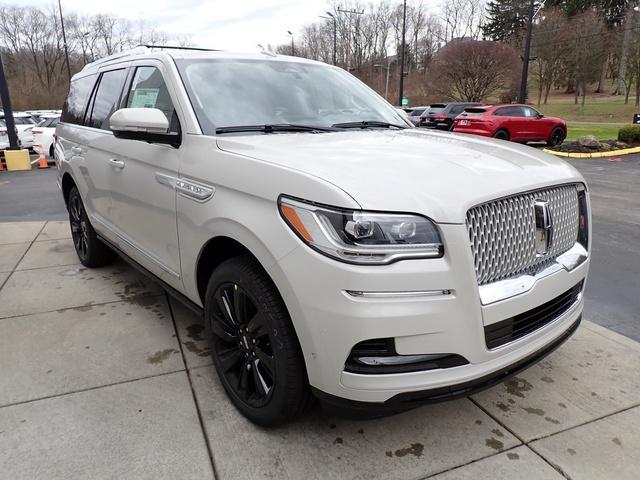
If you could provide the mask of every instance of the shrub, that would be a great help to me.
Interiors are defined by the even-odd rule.
[[[628,125],[623,127],[619,129],[618,136],[618,140],[628,143],[640,143],[640,125],[633,124],[635,125]]]

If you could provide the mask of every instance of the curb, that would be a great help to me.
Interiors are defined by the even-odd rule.
[[[556,156],[570,158],[602,158],[613,157],[637,153],[640,153],[640,147],[633,147],[629,148],[605,152],[583,153],[561,152],[553,151],[546,148],[542,151]]]

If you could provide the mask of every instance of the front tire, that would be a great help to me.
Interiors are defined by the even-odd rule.
[[[92,268],[104,266],[111,263],[115,260],[116,256],[115,252],[99,240],[95,231],[91,225],[77,187],[71,187],[68,199],[68,206],[70,225],[73,243],[79,259],[84,266]]]
[[[555,127],[551,133],[547,141],[547,146],[557,146],[561,144],[564,140],[566,136],[564,129],[560,127]]]
[[[510,140],[510,136],[508,131],[504,129],[499,129],[501,130],[498,130],[494,133],[493,138],[508,141]]]
[[[228,396],[236,408],[251,421],[261,426],[272,427],[289,422],[304,412],[312,401],[302,352],[288,312],[275,286],[259,264],[249,255],[233,258],[221,263],[211,275],[205,297],[205,329],[215,368]]]

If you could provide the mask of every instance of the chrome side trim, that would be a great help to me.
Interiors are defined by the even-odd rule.
[[[91,217],[91,221],[98,223],[105,229],[112,233],[121,241],[138,252],[147,259],[171,275],[179,279],[182,278],[180,274],[164,264],[152,254],[144,249],[135,242],[127,237],[125,234],[115,227],[109,224],[100,217],[94,214]]]
[[[407,298],[426,297],[450,295],[453,291],[449,289],[445,289],[441,290],[408,291],[399,291],[395,292],[387,291],[376,291],[370,292],[345,290],[345,293],[353,297],[364,298]]]
[[[189,197],[195,199],[199,201],[205,201],[209,199],[215,193],[215,188],[202,185],[189,181],[182,179],[176,179],[175,183],[175,187],[178,192],[184,196]]]
[[[171,189],[175,189],[175,184],[176,178],[168,175],[157,172],[155,174],[156,181],[161,184],[170,187]]]
[[[202,202],[207,200],[215,193],[215,187],[207,186],[183,179],[157,172],[155,174],[156,181],[161,184],[169,187],[175,190],[182,195]]]
[[[533,275],[527,274],[479,286],[479,294],[482,305],[488,305],[530,291],[534,286],[536,282],[543,278],[562,270],[571,271],[588,259],[588,253],[584,247],[579,243],[575,243],[573,247],[566,252],[555,259],[555,262]]]

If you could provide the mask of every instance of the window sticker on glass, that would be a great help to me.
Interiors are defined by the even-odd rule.
[[[155,108],[156,102],[159,92],[159,88],[136,88],[133,93],[133,97],[130,103],[129,107],[136,108]]]

